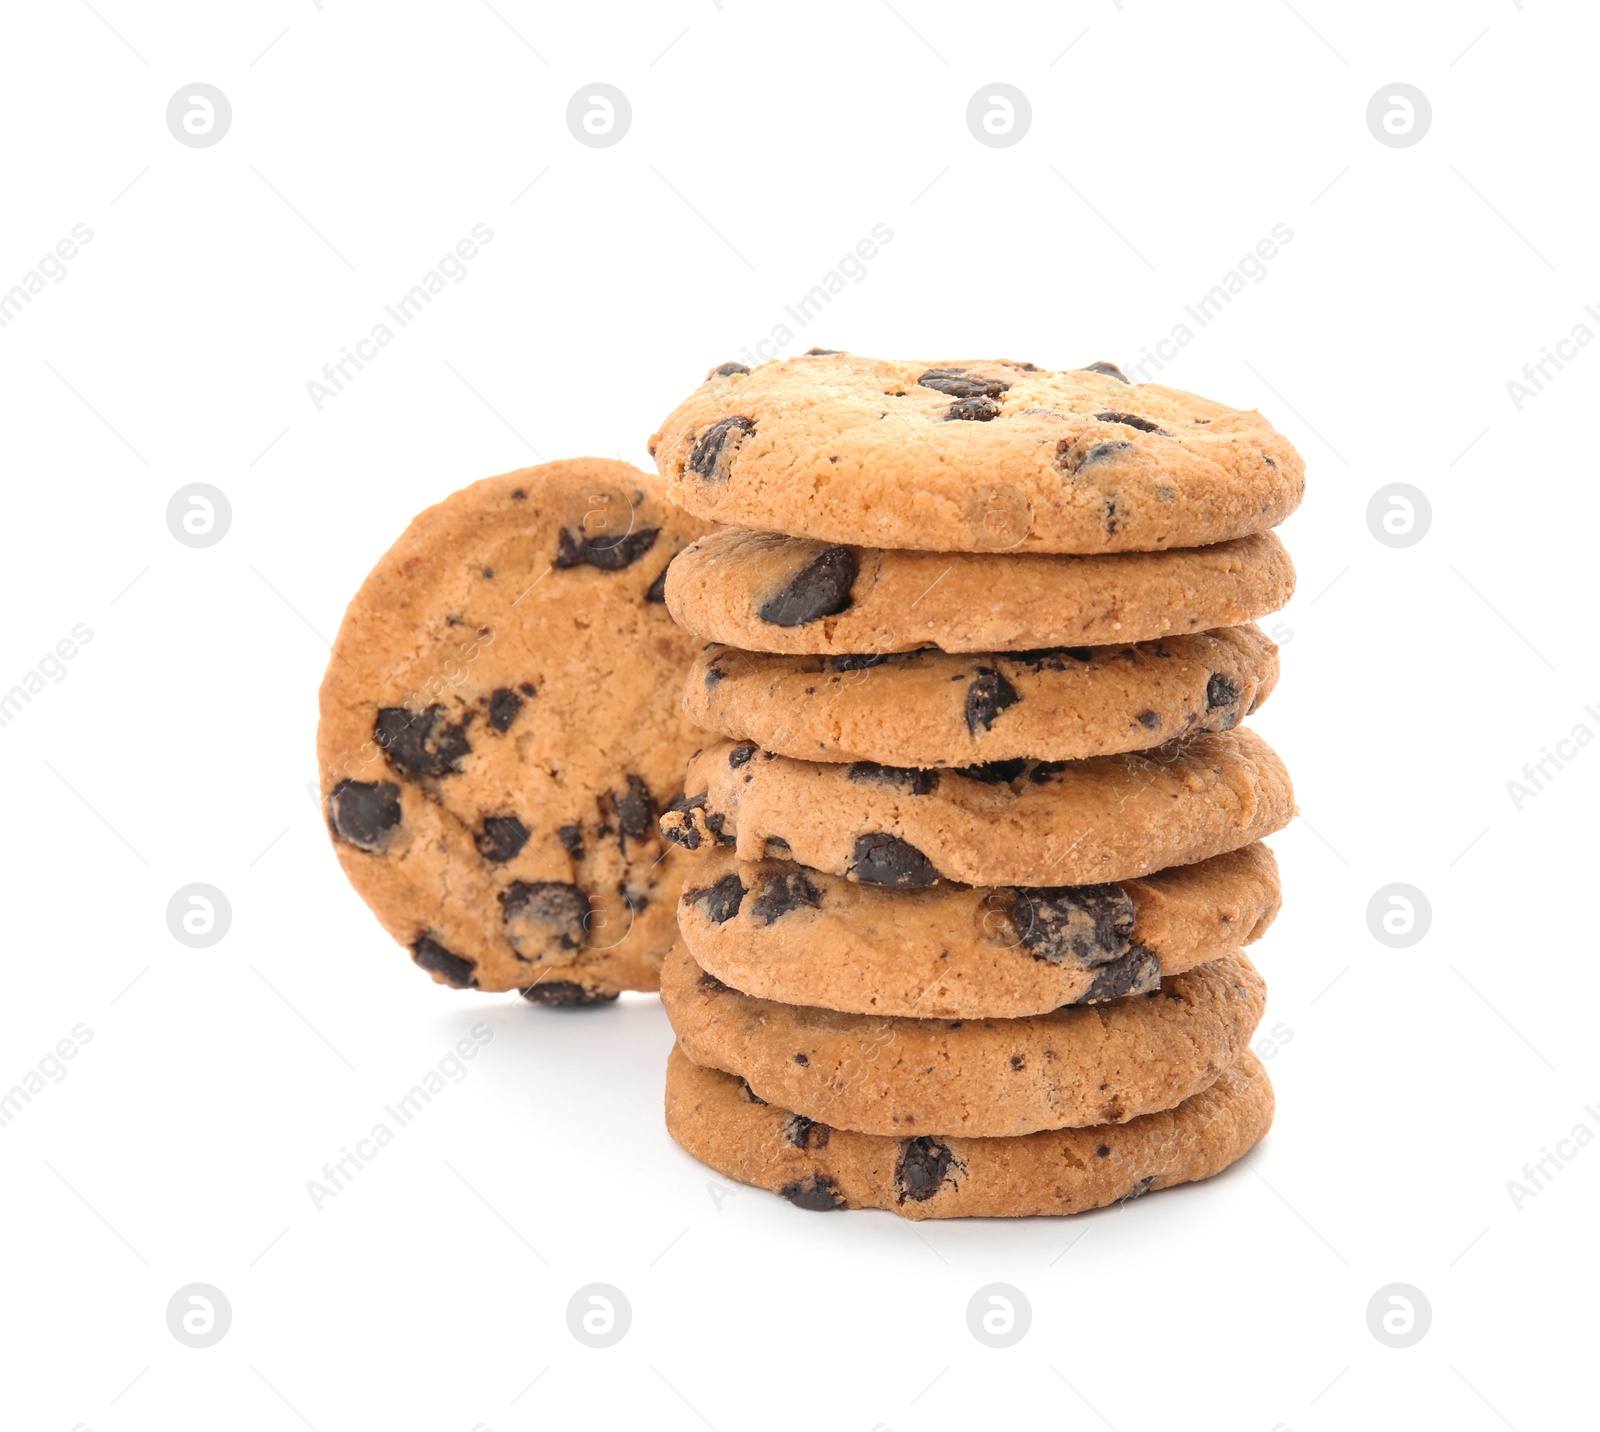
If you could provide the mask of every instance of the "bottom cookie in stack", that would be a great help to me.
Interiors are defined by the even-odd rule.
[[[1273,1119],[1274,1094],[1261,1062],[1248,1050],[1209,1086],[1168,1110],[1143,1115],[1126,1122],[1000,1137],[871,1135],[823,1126],[759,1099],[739,1076],[696,1065],[674,1046],[667,1071],[666,1120],[670,1133],[685,1150],[726,1177],[769,1190],[806,1209],[884,1208],[910,1219],[974,1216],[1003,1217],[1075,1213],[1122,1202],[1150,1191],[1211,1177],[1244,1156],[1266,1133]]]

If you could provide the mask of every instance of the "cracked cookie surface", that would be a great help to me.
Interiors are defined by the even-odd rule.
[[[1131,384],[1112,363],[1058,372],[1007,361],[897,361],[821,352],[758,365],[723,364],[665,420],[649,446],[673,500],[704,519],[840,543],[931,551],[1097,553],[1200,546],[1270,529],[1294,511],[1304,493],[1304,464],[1292,446],[1255,411],[1243,411],[1158,384]]]
[[[656,815],[681,789],[682,766],[701,738],[679,709],[682,679],[698,643],[672,622],[660,593],[665,565],[706,526],[665,502],[659,478],[615,461],[577,458],[474,483],[419,515],[368,576],[344,617],[321,690],[318,755],[324,809],[336,853],[349,879],[389,933],[441,984],[485,990],[524,989],[535,1002],[571,1006],[657,985],[661,958],[672,942],[683,863],[658,837]]]

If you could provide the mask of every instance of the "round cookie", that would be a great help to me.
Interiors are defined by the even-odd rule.
[[[666,503],[659,478],[615,461],[578,458],[478,481],[418,516],[368,576],[344,617],[321,690],[318,750],[322,796],[335,851],[349,879],[388,931],[438,983],[487,990],[525,989],[536,1002],[572,1005],[658,985],[661,958],[675,937],[675,910],[685,862],[659,840],[655,815],[681,791],[681,768],[699,739],[680,707],[682,679],[698,643],[672,622],[660,594],[665,565],[706,526]]]
[[[1060,373],[1006,361],[939,363],[879,360],[842,353],[818,353],[759,365],[723,364],[665,420],[649,447],[674,501],[705,519],[833,542],[936,551],[1118,552],[1199,546],[1270,529],[1294,511],[1304,494],[1304,464],[1292,446],[1260,416],[1157,384],[1132,384],[1110,363]]]
[[[863,884],[780,860],[741,862],[725,847],[708,847],[685,878],[678,916],[681,939],[700,967],[732,988],[761,999],[866,1014],[929,1018],[1020,1017],[1155,989],[1161,979],[1216,959],[1260,937],[1278,913],[1281,897],[1276,861],[1260,842],[1207,860],[1115,884],[1052,889],[940,885],[908,891]]]
[[[945,553],[839,546],[771,533],[725,528],[690,545],[672,562],[665,594],[674,619],[704,638],[750,651],[826,655],[885,654],[932,647],[949,652],[995,652],[1140,641],[1249,622],[1286,606],[1295,588],[1295,570],[1280,540],[1270,531],[1194,549],[1078,556],[1019,553]]]
[[[1011,654],[965,655],[926,651],[870,659],[760,655],[716,645],[699,654],[685,684],[684,710],[696,724],[782,755],[822,762],[874,762],[927,768],[962,767],[1012,759],[1070,760],[1151,748],[1182,735],[1230,730],[1268,698],[1278,678],[1277,647],[1252,624],[1133,645],[1059,648]]]
[[[867,1016],[762,1000],[740,993],[703,971],[681,943],[668,954],[662,973],[661,1001],[679,1043],[692,1062],[740,1075],[758,1097],[817,1122],[870,1134],[1008,1136],[1045,1129],[1115,1123],[1173,1106],[1208,1086],[1245,1051],[1265,1006],[1265,983],[1246,957],[1237,952],[1168,979],[1150,993],[1023,1018],[946,1020]]]
[[[717,843],[732,845],[741,860],[775,857],[870,884],[920,888],[943,878],[973,885],[1062,886],[1118,881],[1236,849],[1284,827],[1294,815],[1293,794],[1287,771],[1266,742],[1244,727],[1226,733],[1196,735],[1150,751],[1067,762],[1014,761],[948,771],[806,762],[761,751],[751,743],[718,742],[697,753],[684,776],[685,796],[661,819],[662,834],[691,850]]]
[[[738,1076],[696,1065],[675,1045],[668,1062],[665,1109],[668,1132],[688,1153],[726,1177],[777,1193],[801,1208],[820,1211],[854,1208],[884,1208],[908,1219],[1061,1215],[1123,1202],[1145,1193],[1213,1176],[1249,1152],[1269,1130],[1274,1112],[1273,1091],[1260,1060],[1248,1049],[1207,1088],[1169,1110],[1143,1115],[1123,1124],[1038,1132],[1005,1138],[877,1136],[832,1128],[757,1099]]]

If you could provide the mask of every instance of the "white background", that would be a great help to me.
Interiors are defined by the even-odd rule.
[[[26,1429],[503,1429],[554,1426],[937,1428],[1557,1428],[1593,1419],[1576,1370],[1590,1361],[1600,1149],[1584,1147],[1517,1208],[1506,1184],[1580,1122],[1600,1132],[1588,911],[1600,749],[1587,746],[1518,811],[1506,783],[1600,704],[1593,640],[1594,348],[1517,409],[1505,385],[1596,302],[1592,7],[1551,3],[915,4],[669,0],[647,5],[280,3],[238,6],[67,0],[5,11],[3,290],[81,222],[94,238],[0,335],[5,521],[0,690],[20,680],[78,622],[94,637],[0,734],[6,799],[3,1089],[81,1022],[93,1038],[0,1135],[5,1247],[0,1422]],[[1287,905],[1254,956],[1270,982],[1278,1124],[1249,1162],[1212,1182],[1077,1219],[910,1225],[878,1212],[822,1217],[714,1179],[667,1140],[658,1110],[669,1031],[653,998],[574,1015],[433,987],[390,942],[339,874],[311,792],[316,688],[345,601],[415,511],[473,479],[545,458],[591,453],[642,461],[652,428],[713,364],[741,355],[878,222],[894,233],[866,273],[790,344],[932,359],[993,354],[1055,367],[1138,358],[1277,223],[1293,240],[1161,376],[1270,417],[1308,458],[1309,498],[1283,530],[1301,579],[1282,618],[1283,683],[1254,723],[1288,759],[1304,817],[1277,840]],[[480,1021],[494,1036],[468,1073],[318,1212],[305,1184]],[[319,412],[305,387],[478,222],[494,235],[455,285]],[[234,922],[220,945],[193,951],[167,933],[167,899],[194,880],[225,890]],[[614,148],[584,148],[565,128],[568,97],[597,80],[628,94],[633,128]],[[968,98],[998,80],[1030,96],[1033,128],[1014,148],[984,148],[965,127]],[[233,526],[218,546],[192,551],[166,529],[168,497],[197,480],[228,494]],[[233,127],[214,148],[185,148],[165,127],[168,97],[199,80],[230,97]],[[968,1334],[966,1300],[991,1281],[1021,1288],[1034,1310],[1028,1337],[995,1351]],[[634,1322],[612,1349],[584,1348],[567,1332],[567,1298],[592,1281],[624,1290]],[[1368,98],[1398,80],[1430,97],[1433,127],[1413,148],[1386,148],[1366,128]],[[1390,950],[1368,933],[1367,900],[1395,880],[1426,892],[1433,924],[1420,944]],[[1367,500],[1393,480],[1421,487],[1433,505],[1427,537],[1397,551],[1368,532]],[[214,1348],[180,1346],[163,1310],[192,1281],[223,1289],[234,1320]],[[1432,1329],[1401,1351],[1368,1332],[1367,1300],[1392,1281],[1424,1291]]]

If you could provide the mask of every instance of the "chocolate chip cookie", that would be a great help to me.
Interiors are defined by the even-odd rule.
[[[1061,1215],[1128,1201],[1145,1193],[1213,1176],[1250,1151],[1268,1131],[1274,1112],[1273,1091],[1261,1062],[1248,1049],[1209,1086],[1171,1109],[1143,1115],[1122,1124],[1048,1131],[1002,1138],[874,1136],[831,1127],[760,1099],[735,1075],[696,1065],[676,1046],[669,1057],[665,1105],[669,1134],[691,1155],[730,1179],[772,1191],[807,1210],[883,1208],[909,1219]]]
[[[947,1020],[868,1016],[762,1000],[740,993],[703,971],[681,943],[668,954],[662,973],[661,1000],[679,1043],[692,1062],[740,1075],[758,1097],[819,1123],[875,1134],[1008,1136],[1046,1129],[1116,1123],[1175,1105],[1208,1086],[1245,1051],[1265,1005],[1265,985],[1247,958],[1237,952],[1164,980],[1156,991],[1024,1018]]]
[[[666,599],[675,619],[704,638],[754,652],[869,656],[933,647],[948,652],[987,652],[1132,642],[1246,623],[1283,607],[1294,592],[1295,571],[1278,537],[1270,531],[1194,549],[1078,556],[1021,553],[940,553],[843,546],[741,529],[724,529],[692,544],[675,559],[667,577]]]
[[[1157,384],[1132,384],[1110,363],[1060,373],[1008,361],[908,362],[826,353],[766,363],[752,369],[724,363],[667,418],[649,446],[673,500],[704,519],[840,543],[933,551],[1098,553],[1200,546],[1267,530],[1293,512],[1303,496],[1304,466],[1295,449],[1260,416]]]
[[[1132,645],[1057,648],[1008,654],[965,655],[926,651],[874,658],[759,655],[715,644],[698,656],[685,685],[684,711],[699,725],[782,755],[822,762],[873,762],[925,768],[970,766],[1011,759],[1069,760],[1151,748],[1183,735],[1230,730],[1264,701],[1278,681],[1277,647],[1253,624]]]
[[[776,856],[868,884],[922,888],[943,879],[974,885],[1062,886],[1119,881],[1237,849],[1283,827],[1293,817],[1293,788],[1280,760],[1262,738],[1242,727],[1222,734],[1199,734],[1149,751],[1068,762],[1003,761],[955,770],[924,770],[867,763],[826,764],[773,755],[750,743],[716,742],[695,755],[684,778],[685,795],[661,819],[662,834],[689,849],[725,843],[744,861]]]
[[[1204,861],[1113,884],[1053,888],[973,887],[945,883],[910,891],[863,884],[781,860],[739,861],[727,847],[706,848],[686,876],[678,914],[682,940],[701,968],[725,984],[760,999],[857,1013],[925,1018],[1019,1017],[1154,990],[1162,979],[1219,958],[1259,938],[1277,915],[1281,896],[1276,861],[1260,842]]]
[[[666,503],[660,479],[613,460],[577,459],[514,472],[474,484],[418,516],[368,576],[344,617],[321,690],[318,748],[322,795],[334,847],[347,876],[392,936],[441,984],[485,990],[525,989],[539,1003],[575,1004],[657,986],[661,957],[672,942],[683,861],[658,838],[657,815],[681,790],[681,769],[699,739],[679,707],[683,678],[698,643],[670,620],[660,590],[666,564],[706,526]]]

